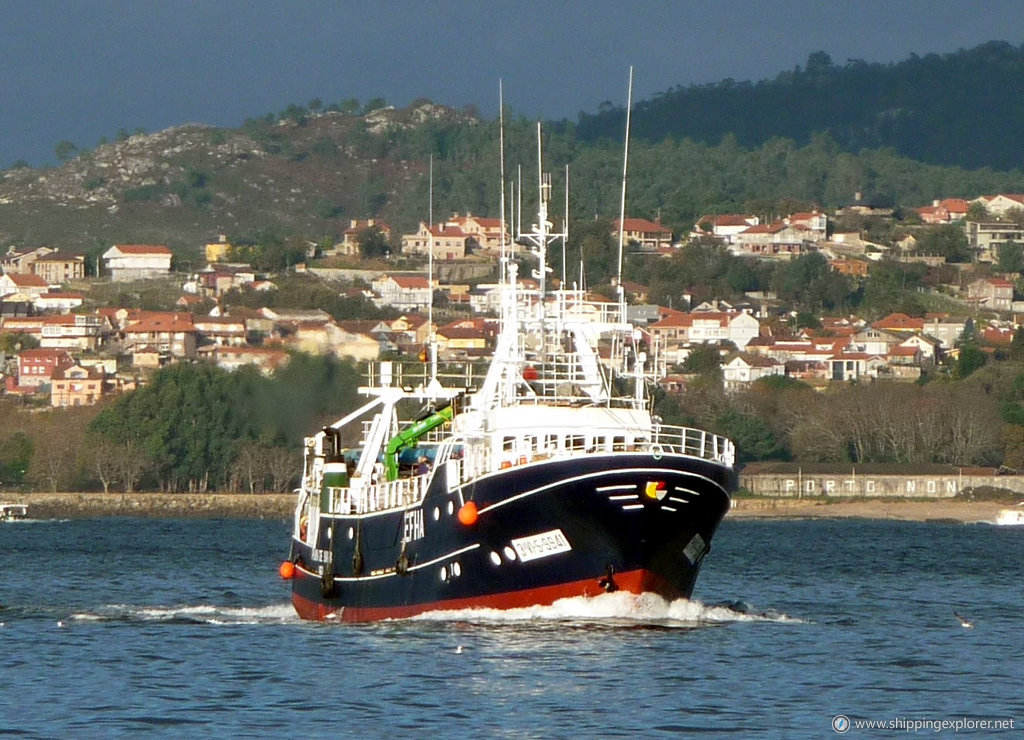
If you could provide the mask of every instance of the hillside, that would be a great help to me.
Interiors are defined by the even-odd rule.
[[[16,168],[0,172],[0,250],[50,245],[95,256],[114,243],[168,244],[182,262],[198,260],[202,243],[218,233],[235,241],[285,239],[321,244],[336,241],[352,219],[373,217],[388,221],[397,235],[429,216],[428,171],[433,160],[435,220],[457,211],[496,216],[500,197],[497,122],[420,99],[404,109],[383,108],[360,113],[290,107],[285,113],[252,119],[236,129],[188,125],[105,144],[49,169]],[[1024,191],[1024,97],[1014,92],[1024,85],[1024,52],[1007,44],[991,43],[967,52],[911,59],[896,65],[835,64],[823,53],[812,55],[807,67],[756,84],[731,82],[673,91],[635,104],[628,201],[631,215],[660,220],[676,233],[685,233],[701,214],[743,211],[767,215],[816,207],[831,210],[851,201],[856,192],[885,196],[898,206],[915,207],[939,198]],[[579,122],[549,122],[544,128],[546,167],[554,173],[554,193],[562,192],[565,165],[571,167],[572,221],[618,217],[623,111],[607,106],[593,116],[581,115]],[[533,213],[537,122],[506,114],[506,162],[510,181],[522,164],[523,213]],[[1001,168],[935,163],[952,161],[977,162],[989,158]]]
[[[726,80],[709,85],[678,87],[636,105],[632,117],[634,136],[656,142],[670,136],[715,144],[731,133],[743,147],[757,147],[774,137],[787,138],[802,146],[810,142],[815,133],[826,133],[844,150],[850,152],[887,147],[910,159],[940,165],[1007,170],[1024,166],[1024,47],[993,41],[971,49],[943,55],[914,56],[896,64],[872,64],[855,59],[838,66],[824,51],[811,54],[805,65],[758,82]],[[622,136],[624,110],[607,106],[596,114],[579,116],[578,135],[586,141]]]
[[[115,242],[164,243],[180,254],[190,253],[217,232],[249,237],[269,232],[280,236],[299,235],[311,240],[335,236],[350,218],[378,215],[390,204],[404,203],[409,190],[418,188],[426,167],[425,161],[376,156],[380,138],[431,122],[466,123],[466,119],[450,109],[425,103],[402,111],[384,110],[361,117],[334,112],[276,120],[251,121],[236,130],[197,125],[178,126],[152,135],[141,134],[85,152],[60,167],[38,170],[22,168],[0,172],[0,245],[57,244],[76,251],[104,248]]]

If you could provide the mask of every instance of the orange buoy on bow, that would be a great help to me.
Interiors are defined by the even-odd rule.
[[[287,580],[293,578],[295,573],[295,566],[293,562],[289,561],[285,561],[281,563],[279,570],[279,574],[281,578]]]
[[[458,512],[458,518],[461,523],[466,526],[470,526],[476,523],[478,516],[478,512],[477,507],[474,501],[468,501],[461,506]]]

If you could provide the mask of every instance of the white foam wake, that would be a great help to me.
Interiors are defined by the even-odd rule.
[[[534,606],[509,610],[489,609],[469,609],[428,612],[413,618],[417,620],[486,622],[575,621],[616,625],[650,625],[691,628],[707,625],[737,622],[757,622],[804,623],[802,620],[771,611],[753,612],[743,605],[707,605],[695,600],[682,599],[668,601],[656,595],[647,593],[638,595],[625,592],[618,592],[589,597],[576,597],[561,599],[548,606]]]
[[[73,614],[71,618],[80,622],[101,621],[182,622],[218,625],[273,624],[299,621],[290,602],[259,607],[234,607],[211,605],[156,606],[108,605],[92,611]]]

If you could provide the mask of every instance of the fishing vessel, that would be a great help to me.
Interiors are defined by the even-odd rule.
[[[0,522],[8,522],[26,519],[28,515],[28,506],[21,504],[0,503]]]
[[[1003,509],[998,512],[994,524],[1002,526],[1024,526],[1024,503],[1018,503],[1015,507]]]
[[[550,604],[561,598],[596,596],[610,591],[651,592],[668,599],[689,597],[717,527],[728,510],[735,481],[733,442],[707,431],[664,424],[653,412],[648,392],[664,365],[649,355],[641,332],[629,322],[622,289],[616,302],[593,297],[581,288],[548,288],[547,249],[568,232],[555,233],[548,215],[550,178],[540,175],[537,223],[513,242],[527,245],[538,265],[531,281],[520,279],[514,255],[501,249],[500,325],[492,358],[482,373],[467,365],[439,370],[435,343],[419,368],[385,361],[370,367],[370,382],[359,390],[371,400],[305,441],[303,473],[293,520],[289,558],[281,564],[280,575],[291,583],[293,605],[302,619],[364,621],[410,617],[427,611],[475,608],[504,609]],[[359,444],[345,447],[355,433]],[[538,126],[538,172],[541,160]]]

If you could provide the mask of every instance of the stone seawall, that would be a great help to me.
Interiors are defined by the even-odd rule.
[[[240,518],[287,519],[292,516],[296,501],[295,494],[239,494],[217,493],[196,494],[134,493],[16,493],[0,492],[0,502],[28,504],[30,519],[60,519],[116,516],[178,518]]]
[[[821,473],[758,473],[739,476],[739,486],[756,497],[801,498],[827,497],[840,498],[926,498],[931,499],[952,498],[963,492],[984,488],[1003,489],[1024,495],[1024,476],[1006,475],[931,474],[913,475],[864,474],[854,470],[847,472]]]

